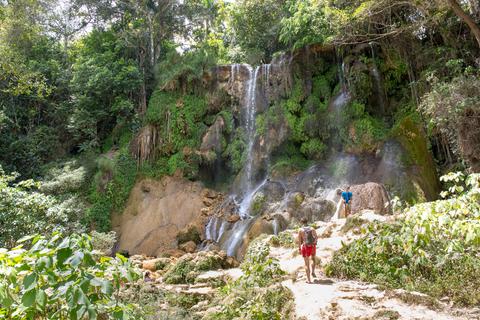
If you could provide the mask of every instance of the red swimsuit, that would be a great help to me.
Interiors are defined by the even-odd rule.
[[[301,253],[303,257],[308,257],[317,255],[316,254],[316,245],[308,245],[302,244],[301,249]]]

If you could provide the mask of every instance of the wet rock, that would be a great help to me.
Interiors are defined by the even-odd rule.
[[[222,148],[222,144],[223,132],[225,128],[225,121],[223,117],[219,116],[210,128],[206,132],[202,139],[202,143],[200,147],[200,152],[206,152],[210,151],[217,152],[221,152]]]
[[[386,190],[384,186],[378,183],[369,182],[365,184],[351,186],[350,190],[353,194],[351,208],[353,214],[358,213],[364,210],[371,210],[379,214],[391,214],[390,199]]]
[[[294,212],[298,210],[301,206],[302,205],[304,200],[305,200],[305,194],[301,192],[295,192],[288,195],[287,202],[288,211],[292,214],[295,215],[295,213]]]
[[[305,216],[309,221],[329,221],[333,216],[335,214],[336,206],[332,201],[320,198],[306,198],[303,202],[300,208],[294,214],[296,218],[300,219]]]
[[[285,194],[285,188],[282,183],[275,181],[267,181],[259,191],[260,192],[266,197],[267,201],[271,202],[275,202],[280,201],[284,198]]]
[[[178,232],[177,237],[177,241],[179,245],[189,242],[193,242],[198,245],[201,241],[201,231],[200,231],[198,226],[192,225],[188,225],[187,227]]]
[[[197,246],[195,242],[193,241],[189,241],[185,243],[184,243],[179,246],[180,249],[188,253],[194,253],[196,250]]]
[[[238,214],[234,214],[229,216],[225,219],[230,223],[234,223],[240,220],[240,216]]]

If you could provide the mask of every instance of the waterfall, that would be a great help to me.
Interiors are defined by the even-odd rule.
[[[350,91],[349,93],[348,87],[348,83],[345,76],[345,72],[346,66],[342,59],[338,64],[338,70],[339,78],[341,86],[341,90],[339,94],[332,99],[331,106],[334,111],[338,113],[343,107],[347,105],[351,98]]]
[[[382,114],[384,114],[386,109],[386,102],[385,92],[381,75],[376,62],[375,52],[372,41],[371,43],[370,41],[369,45],[371,49],[373,63],[371,69],[371,73],[374,79],[375,84],[375,88],[377,92],[378,101],[380,109]]]
[[[245,234],[246,234],[255,220],[254,218],[250,218],[236,222],[232,230],[230,235],[223,244],[222,247],[226,252],[228,256],[235,256],[239,247],[243,242]]]
[[[253,200],[253,197],[261,187],[265,184],[267,180],[265,179],[256,187],[252,190],[247,192],[241,202],[239,208],[239,213],[242,219],[245,219],[250,217],[249,212],[250,207]]]
[[[258,73],[261,67],[256,67],[254,71],[249,65],[248,67],[249,73],[249,79],[247,85],[247,93],[245,99],[246,108],[245,125],[245,129],[247,136],[248,141],[247,148],[247,155],[246,164],[244,168],[243,182],[244,190],[245,194],[251,191],[252,185],[253,152],[252,153],[255,140],[255,126],[257,87]]]
[[[232,87],[238,79],[240,68],[246,68],[248,71],[248,79],[245,83],[244,90],[242,94],[242,103],[243,121],[241,122],[245,132],[246,140],[246,157],[244,166],[241,172],[240,183],[241,188],[239,192],[236,196],[241,198],[238,204],[239,208],[239,214],[241,219],[233,224],[217,216],[211,217],[207,223],[205,233],[208,240],[216,241],[222,249],[226,251],[229,256],[236,256],[238,250],[241,246],[245,237],[253,223],[256,219],[250,215],[250,208],[255,195],[263,186],[268,179],[264,179],[260,184],[256,184],[256,176],[257,170],[255,161],[258,161],[255,148],[256,136],[256,117],[258,110],[258,103],[257,99],[260,95],[260,91],[258,83],[260,82],[260,87],[267,97],[270,84],[270,76],[272,69],[272,64],[265,64],[254,68],[245,64],[233,64],[230,71],[231,73],[229,82]],[[280,228],[277,221],[276,233]]]

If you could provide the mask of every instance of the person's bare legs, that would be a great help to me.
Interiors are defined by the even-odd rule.
[[[311,273],[312,277],[316,278],[315,269],[316,263],[315,259],[315,255],[312,255],[311,257],[312,261],[312,265],[311,269],[312,271]]]
[[[304,257],[306,271],[307,279],[307,283],[311,283],[310,272],[310,263],[309,259],[311,258],[307,257]]]

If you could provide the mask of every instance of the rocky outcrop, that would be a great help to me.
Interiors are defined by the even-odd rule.
[[[214,123],[210,127],[202,138],[202,142],[199,151],[204,158],[208,158],[209,154],[213,153],[213,155],[222,151],[222,142],[223,134],[225,127],[225,121],[223,117],[219,116]]]
[[[130,254],[144,254],[152,256],[159,256],[164,252],[170,250],[176,250],[178,244],[177,239],[179,232],[186,228],[196,230],[199,234],[203,234],[206,216],[218,197],[216,193],[205,189],[202,184],[177,177],[165,177],[159,181],[148,179],[139,181],[134,187],[131,193],[123,214],[113,214],[112,219],[115,231],[120,234],[119,243],[119,250],[126,251]]]
[[[379,214],[390,214],[391,212],[390,199],[387,192],[385,188],[382,184],[371,182],[364,184],[351,186],[350,190],[353,194],[351,208],[353,214],[358,213],[364,210],[371,210]]]
[[[321,198],[306,198],[303,202],[299,209],[293,211],[293,216],[299,219],[303,217],[307,218],[310,221],[328,221],[332,218],[335,213],[336,206],[334,202]]]

